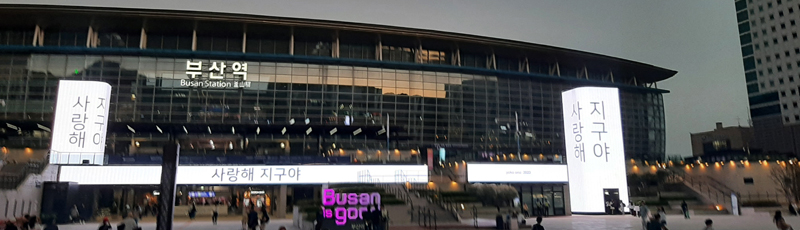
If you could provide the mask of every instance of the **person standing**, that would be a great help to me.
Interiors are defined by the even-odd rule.
[[[658,213],[660,217],[660,221],[662,224],[662,225],[666,226],[666,215],[664,207],[659,207],[658,209]]]
[[[77,205],[73,205],[70,216],[73,223],[78,222],[82,222],[80,215],[80,213],[77,207]]]
[[[196,215],[197,210],[195,204],[193,203],[191,208],[189,212],[189,216],[191,220],[194,220]]]
[[[383,230],[382,213],[378,206],[374,204],[372,212],[370,216],[372,217],[373,229],[374,230]]]
[[[684,215],[685,219],[690,219],[689,208],[688,210],[688,205],[684,199],[681,204],[681,208]]]
[[[705,223],[706,227],[702,230],[714,230],[712,226],[713,225],[713,221],[710,219],[706,219]]]
[[[537,222],[534,226],[533,224],[532,230],[545,230],[543,226],[541,224],[543,219],[542,216],[538,216],[536,219],[536,223]]]
[[[249,230],[256,230],[256,229],[258,226],[259,222],[259,218],[258,214],[255,210],[255,207],[251,206],[250,209],[250,210],[247,215],[247,226]]]
[[[132,214],[128,213],[130,214],[123,214],[123,220],[120,225],[124,226],[123,229],[124,230],[136,230],[138,227],[138,225],[136,221],[133,217]]]
[[[98,229],[99,230],[112,230],[112,227],[110,223],[109,218],[107,218],[107,217],[103,219],[103,223],[101,225]]]
[[[217,224],[218,214],[218,209],[219,205],[217,204],[215,204],[213,210],[212,217],[212,221],[215,226]]]
[[[634,204],[636,203],[631,202],[630,205],[632,217],[633,216],[635,217],[638,216],[639,209],[638,205]]]

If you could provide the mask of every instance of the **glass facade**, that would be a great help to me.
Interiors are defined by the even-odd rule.
[[[655,88],[655,82],[671,77],[676,72],[635,62],[564,49],[552,52],[554,48],[519,42],[498,40],[432,31],[296,19],[260,18],[256,20],[243,20],[241,16],[219,15],[214,17],[162,16],[157,12],[145,17],[136,11],[74,13],[58,10],[1,10],[4,18],[21,17],[0,22],[0,120],[12,123],[26,122],[34,126],[15,131],[4,127],[0,145],[12,147],[48,148],[48,133],[36,125],[51,126],[58,79],[105,81],[113,86],[107,153],[120,156],[159,154],[164,143],[174,138],[182,141],[183,155],[245,155],[353,156],[360,160],[416,161],[430,149],[447,148],[448,160],[482,161],[511,160],[560,162],[565,153],[561,107],[561,92],[580,86],[607,86],[620,88],[626,153],[627,158],[663,161],[665,137],[662,90]],[[187,62],[202,62],[205,69],[212,63],[236,65],[247,75],[225,76],[221,80],[227,82],[238,81],[234,87],[211,87],[181,84],[192,79]],[[38,19],[31,15],[49,15],[53,17]],[[240,81],[248,87],[237,87]]]
[[[448,144],[464,149],[454,160],[492,160],[492,156],[517,152],[516,123],[519,123],[521,152],[533,160],[556,159],[565,152],[562,137],[561,92],[576,86],[568,84],[536,80],[536,78],[505,78],[495,76],[352,66],[270,62],[245,62],[248,66],[247,80],[253,84],[248,88],[210,88],[181,86],[180,82],[187,79],[187,61],[209,63],[231,63],[239,60],[162,58],[158,57],[32,54],[28,55],[0,55],[0,89],[5,92],[1,94],[0,118],[7,120],[25,119],[46,123],[52,119],[57,81],[62,79],[105,81],[113,86],[109,121],[125,124],[183,124],[202,125],[202,136],[215,136],[214,132],[205,133],[205,125],[244,125],[237,135],[223,138],[235,148],[218,147],[199,151],[203,137],[195,137],[189,148],[196,149],[182,154],[265,154],[266,149],[277,149],[278,145],[291,145],[289,153],[298,155],[380,153],[379,150],[394,149],[410,156],[425,146]],[[654,158],[663,156],[664,120],[661,94],[628,92],[621,93],[627,155],[650,155]],[[253,133],[261,127],[286,127],[303,123],[330,127],[347,124],[353,127],[384,126],[388,118],[392,129],[388,147],[385,139],[341,133],[313,135],[276,132]],[[133,149],[160,146],[169,139],[167,134],[119,132],[109,135],[109,154],[130,155],[138,152]],[[265,139],[273,146],[250,147],[240,143],[244,141],[255,143]],[[157,153],[140,150],[137,154]]]

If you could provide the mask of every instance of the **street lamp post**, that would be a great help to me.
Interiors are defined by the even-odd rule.
[[[517,158],[520,160],[518,161],[522,161],[521,150],[520,137],[519,122],[518,118],[518,114],[515,110],[515,116],[516,130],[515,134],[517,145]]]

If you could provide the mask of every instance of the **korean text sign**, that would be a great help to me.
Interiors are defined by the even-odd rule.
[[[272,165],[219,165],[217,166],[179,166],[177,171],[176,182],[180,184],[207,185],[240,184],[307,184],[352,183],[428,183],[428,171],[425,165]],[[86,185],[119,185],[123,184],[140,185],[159,184],[161,167],[157,166],[62,166],[58,181],[69,182],[75,182]]]
[[[59,83],[55,113],[53,124],[50,163],[57,164],[81,164],[83,160],[89,160],[89,164],[103,164],[104,156],[110,98],[111,86],[106,82],[62,80]]]
[[[621,112],[618,89],[614,88],[588,87],[580,87],[562,93],[565,144],[566,150],[565,157],[567,161],[572,212],[585,213],[605,213],[604,189],[619,189],[620,199],[623,203],[628,203],[624,146],[621,119]]]

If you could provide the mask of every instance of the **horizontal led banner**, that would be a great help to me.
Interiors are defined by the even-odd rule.
[[[206,185],[247,184],[317,184],[340,183],[428,183],[428,171],[425,165],[287,165],[269,166],[265,165],[231,166],[178,166],[176,184]],[[74,182],[84,185],[149,185],[160,184],[161,172],[161,166],[60,166],[59,182]]]
[[[532,183],[564,183],[568,182],[567,165],[539,164],[501,164],[479,163],[468,163],[466,167],[468,182],[473,183],[513,182]]]

